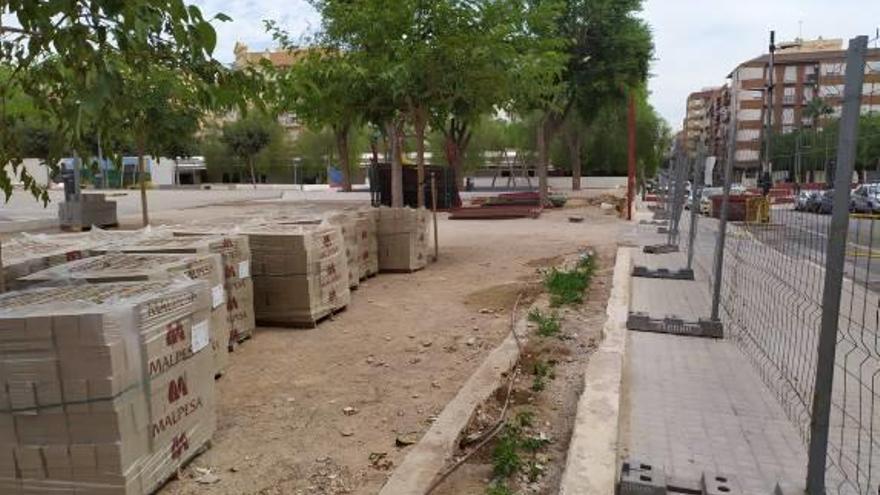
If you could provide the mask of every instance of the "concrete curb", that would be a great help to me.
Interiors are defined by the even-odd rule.
[[[448,403],[432,426],[408,454],[404,460],[395,470],[380,492],[380,495],[405,495],[424,494],[455,452],[460,434],[468,424],[477,406],[484,403],[505,381],[504,375],[512,370],[519,357],[519,349],[513,334],[509,334],[507,338],[489,354],[480,366],[470,377],[452,401]],[[518,319],[514,330],[525,343],[527,332],[527,317]]]
[[[615,493],[617,473],[621,391],[626,349],[626,322],[631,296],[631,283],[632,253],[631,248],[619,248],[613,276],[613,285],[606,312],[607,319],[603,329],[604,339],[600,347],[591,357],[584,375],[584,390],[579,400],[572,437],[560,486],[560,495],[610,495]]]

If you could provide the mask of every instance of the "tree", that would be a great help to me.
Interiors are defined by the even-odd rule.
[[[351,131],[363,118],[362,111],[365,95],[367,74],[344,52],[325,50],[318,47],[312,49],[299,61],[290,68],[283,69],[275,74],[279,95],[276,111],[293,113],[313,131],[318,131],[328,126],[333,132],[343,178],[343,191],[351,191],[351,172],[350,149]],[[270,30],[274,30],[275,38],[282,41],[285,49],[294,50],[285,33],[281,32],[270,23]]]
[[[54,168],[63,153],[71,152],[80,157],[88,156],[88,139],[83,130],[92,129],[103,135],[114,134],[114,119],[105,119],[107,112],[125,105],[126,82],[121,75],[121,65],[148,72],[152,66],[143,62],[160,60],[167,66],[181,69],[180,76],[196,65],[200,79],[217,81],[223,66],[211,58],[216,42],[216,33],[199,9],[180,0],[74,0],[51,2],[34,2],[27,0],[7,0],[0,8],[0,14],[13,16],[16,25],[0,25],[0,65],[10,68],[8,76],[0,79],[0,134],[5,138],[0,153],[0,163],[11,163],[14,173],[24,157],[15,133],[8,131],[21,119],[5,104],[15,92],[21,91],[45,117],[64,146],[56,147],[47,159],[47,165]],[[0,185],[8,197],[11,193],[11,183],[4,170]],[[45,188],[29,187],[32,193],[46,199]],[[219,14],[214,19],[229,20],[226,16]],[[23,169],[20,173],[22,179],[29,178]]]
[[[270,144],[271,136],[271,122],[265,117],[250,116],[228,124],[222,128],[221,142],[227,146],[232,154],[244,161],[249,171],[254,190],[257,186],[256,169],[256,156]]]
[[[564,69],[554,75],[554,79],[536,80],[525,80],[526,89],[518,107],[541,112],[541,120],[538,131],[538,167],[541,201],[546,202],[549,150],[553,140],[571,111],[577,111],[588,125],[604,106],[622,100],[627,88],[637,88],[646,80],[653,47],[649,28],[637,15],[641,8],[642,0],[563,0],[553,14],[555,23],[549,27],[546,23],[539,24],[538,35],[564,40],[560,49],[564,58]]]

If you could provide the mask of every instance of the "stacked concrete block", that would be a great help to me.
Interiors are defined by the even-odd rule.
[[[254,303],[257,322],[261,324],[300,327],[314,327],[319,320],[346,307],[350,299],[347,262],[341,229],[337,226],[323,224],[310,226],[280,225],[269,225],[248,229],[244,234],[248,236],[253,255]]]
[[[2,259],[2,286],[8,289],[13,288],[18,278],[61,264],[91,256],[94,243],[86,234],[66,234],[53,236],[43,235],[21,235],[4,242],[0,255]]]
[[[374,208],[368,208],[355,211],[356,219],[355,228],[358,241],[358,262],[360,266],[359,274],[362,280],[375,275],[379,272],[378,250],[378,223],[377,225],[378,210]]]
[[[182,278],[206,281],[211,289],[211,299],[210,337],[214,364],[215,376],[222,375],[228,366],[228,350],[231,330],[227,310],[227,299],[224,286],[224,268],[219,254],[192,254],[188,255],[162,254],[111,253],[64,264],[20,278],[17,284],[23,287],[54,285],[69,285],[73,283],[101,283],[128,282]]]
[[[60,228],[78,230],[95,226],[102,227],[118,225],[117,212],[117,205],[115,201],[106,201],[104,194],[82,194],[79,200],[59,203],[58,208]]]
[[[349,288],[353,289],[357,288],[362,277],[360,274],[361,265],[359,261],[360,243],[357,228],[357,216],[351,213],[341,212],[335,212],[326,217],[327,222],[331,225],[339,226],[341,230],[343,239],[345,254],[348,268],[347,273]]]
[[[156,237],[139,239],[131,243],[121,243],[108,248],[114,251],[128,253],[211,254],[220,254],[223,266],[223,275],[230,340],[230,348],[253,335],[255,329],[254,298],[253,281],[251,275],[251,252],[246,235],[205,235],[188,228],[177,231],[178,237]]]
[[[216,424],[213,361],[210,350],[211,289],[204,281],[166,281],[57,287],[5,293],[0,300],[0,493],[14,495],[45,493],[76,493],[104,495],[143,495],[152,493],[211,440]]]
[[[383,208],[378,209],[377,219],[378,227],[378,260],[380,272],[411,272],[419,270],[427,266],[429,245],[428,224],[428,210],[424,209],[396,208]]]
[[[254,291],[254,310],[257,323],[268,326],[313,327],[323,318],[346,307],[350,299],[345,252],[340,228],[324,223],[316,224],[314,219],[286,219],[275,216],[261,218],[242,224],[220,224],[174,228],[174,235],[214,235],[224,232],[234,232],[247,238],[251,250]]]

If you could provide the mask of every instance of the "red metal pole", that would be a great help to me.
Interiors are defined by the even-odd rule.
[[[628,108],[628,171],[627,194],[627,220],[632,220],[632,210],[635,191],[636,169],[636,115],[634,95],[631,90],[629,97]]]

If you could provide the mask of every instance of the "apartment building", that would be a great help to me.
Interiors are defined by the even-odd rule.
[[[249,67],[258,67],[265,61],[269,63],[276,68],[288,68],[294,65],[308,53],[308,49],[292,50],[274,50],[250,51],[246,44],[237,41],[233,49],[234,55],[233,69],[240,70]],[[285,130],[290,140],[295,140],[302,130],[302,125],[292,113],[283,113],[278,116],[278,122]],[[237,118],[233,114],[230,118]]]
[[[706,144],[710,130],[710,124],[711,120],[709,110],[712,106],[717,93],[720,92],[721,88],[705,88],[700,91],[692,93],[688,96],[687,103],[686,114],[683,125],[684,139],[684,148],[687,152],[688,156],[692,158],[696,156],[701,142]]]
[[[779,45],[785,48],[777,50],[774,60],[774,84],[772,108],[768,108],[769,65],[770,57],[766,54],[741,64],[729,74],[730,85],[736,96],[738,110],[736,114],[736,137],[737,149],[734,165],[739,177],[745,180],[757,177],[762,165],[762,148],[767,114],[770,113],[773,131],[784,133],[823,125],[826,121],[840,117],[843,97],[846,66],[846,51],[842,40],[799,40]],[[862,113],[880,112],[880,49],[870,49],[867,56],[866,73],[863,90]],[[830,114],[815,122],[807,108],[816,98],[832,109]],[[781,181],[785,177],[775,177]]]

